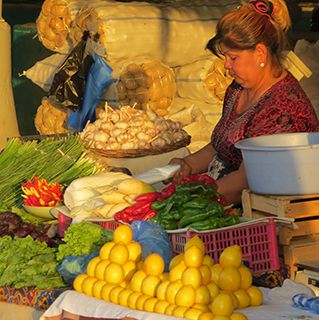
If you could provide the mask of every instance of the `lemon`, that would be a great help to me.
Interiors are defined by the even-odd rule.
[[[142,294],[141,297],[140,295],[136,301],[136,309],[139,310],[143,311],[144,309],[144,305],[146,300],[150,298],[150,296],[148,295]]]
[[[133,275],[136,271],[137,267],[135,262],[131,260],[128,260],[123,266],[124,276],[125,280],[130,281]]]
[[[230,295],[231,299],[232,297],[233,304],[233,308],[236,309],[238,308],[239,304],[239,302],[237,298],[233,292],[224,290],[220,292],[225,293],[229,295]]]
[[[210,266],[214,265],[214,261],[212,257],[208,255],[204,255],[203,262],[202,264],[205,265],[212,267]]]
[[[80,274],[78,275],[77,275],[73,282],[73,287],[75,291],[76,289],[76,291],[81,293],[83,292],[82,289],[82,284],[84,280],[85,279],[89,276],[86,274]]]
[[[157,288],[158,287],[161,281],[159,277],[154,275],[149,275],[147,276],[146,276],[142,283],[141,288],[141,292],[144,294],[155,297]]]
[[[169,273],[168,272],[163,272],[160,276],[159,274],[159,278],[161,279],[161,281],[169,280]]]
[[[169,279],[172,283],[173,282],[182,278],[182,275],[185,270],[186,270],[186,266],[183,260],[182,259],[174,268],[170,270],[169,275]]]
[[[101,259],[99,263],[96,265],[95,270],[94,276],[98,279],[101,280],[105,280],[105,271],[107,267],[110,263],[110,261],[108,260],[103,260]]]
[[[178,306],[183,306],[188,308],[192,306],[195,302],[195,290],[192,286],[188,285],[184,285],[186,286],[182,286],[177,292],[175,299],[175,304]]]
[[[183,318],[185,313],[188,309],[187,307],[181,306],[176,306],[173,310],[172,314],[173,316]]]
[[[137,242],[133,241],[127,244],[127,248],[129,253],[129,257],[128,259],[133,261],[137,263],[138,262],[141,260],[142,253],[142,249],[140,244]]]
[[[196,303],[191,307],[197,309],[198,309],[204,312],[208,312],[209,310],[209,308],[207,304],[202,304]]]
[[[110,302],[114,303],[115,304],[119,304],[119,295],[121,291],[125,290],[124,288],[117,286],[116,286],[110,291],[109,296]]]
[[[109,255],[109,260],[112,262],[119,263],[117,264],[124,265],[128,260],[129,256],[129,252],[126,246],[123,242],[117,242],[111,249]]]
[[[113,262],[112,262],[110,263],[109,263],[105,270],[105,281],[112,284],[120,284],[124,279],[124,272],[122,266],[117,263]]]
[[[186,318],[192,320],[198,320],[200,315],[204,312],[198,309],[192,308],[189,309],[184,313],[184,318]]]
[[[251,302],[250,305],[253,306],[258,306],[262,304],[263,302],[263,294],[259,288],[255,286],[251,286],[246,290],[247,292],[250,297]]]
[[[189,248],[194,245],[198,247],[204,254],[205,252],[205,245],[203,241],[198,237],[200,236],[193,236],[192,238],[187,241],[184,247],[184,251],[185,251]]]
[[[156,303],[160,300],[156,299],[158,298],[152,297],[150,298],[149,298],[145,301],[144,306],[144,311],[153,312],[155,308]]]
[[[109,259],[109,255],[111,248],[116,244],[112,241],[105,243],[101,248],[99,254],[100,258],[103,259]]]
[[[202,278],[202,282],[205,286],[206,285],[209,283],[210,283],[211,279],[211,268],[209,266],[205,265],[201,265],[199,268]]]
[[[239,289],[241,285],[241,277],[240,273],[237,268],[231,266],[229,267],[225,267],[221,272],[219,276],[218,284],[221,289],[224,290],[231,291],[235,291]]]
[[[229,316],[225,316],[217,315],[219,316],[214,316],[214,318],[212,319],[217,320],[215,319],[220,320],[230,320],[230,317]]]
[[[169,305],[165,310],[165,314],[168,315],[173,315],[173,312],[175,308],[176,308],[178,307],[174,304],[169,304]]]
[[[87,295],[89,296],[93,296],[93,287],[94,283],[98,281],[99,280],[94,277],[87,276],[82,282],[82,292]]]
[[[86,271],[89,276],[94,277],[95,275],[95,268],[97,264],[101,261],[101,258],[98,256],[90,260],[87,266],[87,267]]]
[[[236,291],[235,290],[234,294],[236,297],[238,301],[238,308],[240,309],[245,308],[251,305],[249,304],[251,303],[249,294],[244,289],[240,289]]]
[[[177,280],[177,281],[170,283],[167,287],[166,291],[165,298],[168,303],[176,305],[175,304],[175,299],[176,295],[179,290],[183,285],[180,280]]]
[[[137,292],[141,292],[141,288],[143,280],[147,277],[145,276],[147,276],[145,272],[141,270],[135,272],[131,279],[130,284],[130,289]]]
[[[210,307],[211,310],[215,317],[216,316],[230,316],[232,313],[234,308],[233,306],[233,302],[232,298],[229,294],[225,293],[219,293],[215,298],[211,304]]]
[[[116,243],[123,242],[124,244],[128,244],[133,240],[133,236],[134,236],[132,228],[128,225],[126,224],[124,224],[119,226],[114,230],[113,237],[113,241]]]
[[[127,302],[127,306],[132,309],[136,309],[136,302],[138,298],[142,295],[140,292],[135,292],[131,293],[128,297]]]
[[[164,260],[163,260],[162,256],[156,253],[152,253],[146,257],[144,261],[143,268],[144,272],[149,275],[153,275],[157,276],[163,273],[164,272],[165,264]]]
[[[200,287],[202,283],[202,277],[200,272],[198,268],[194,267],[189,267],[183,272],[182,277],[182,283],[185,285],[190,285],[194,287],[195,289]]]
[[[209,312],[205,312],[203,313],[199,316],[198,320],[210,320],[214,319],[214,317],[213,313]]]
[[[230,317],[231,320],[248,320],[247,316],[243,314],[238,312],[234,312]]]
[[[99,280],[95,282],[92,289],[92,294],[95,298],[102,299],[101,293],[102,291],[103,286],[107,283],[103,280]]]
[[[240,246],[236,245],[232,245],[234,246],[230,246],[224,249],[219,258],[219,262],[220,264],[223,268],[232,266],[236,268],[238,268],[241,266],[242,262],[242,252]]]
[[[170,281],[168,280],[166,280],[162,282],[158,285],[156,292],[156,297],[160,300],[165,300],[165,296],[167,288],[170,283]]]
[[[128,288],[129,286],[129,281],[123,280],[125,281],[122,281],[119,285],[123,288]]]
[[[219,281],[219,277],[221,272],[222,272],[223,269],[221,265],[219,264],[214,264],[211,268],[211,281],[212,281],[218,285]]]
[[[220,289],[219,288],[215,282],[211,282],[206,286],[209,291],[210,295],[210,300],[213,301],[216,296],[220,293]]]
[[[137,263],[137,270],[143,270],[143,266],[144,262],[145,261],[141,260]]]
[[[194,245],[190,247],[184,252],[184,261],[186,266],[189,267],[200,267],[202,264],[204,256],[203,252],[198,246]]]
[[[177,255],[174,257],[173,258],[170,262],[169,265],[169,270],[171,270],[177,265],[184,259],[184,254],[182,253],[178,255]]]
[[[207,286],[203,285],[195,290],[195,303],[198,304],[209,304],[211,301],[211,297],[209,289],[208,290]]]
[[[157,301],[154,308],[154,312],[162,314],[163,314],[167,313],[165,312],[167,308],[169,305],[169,303],[168,302],[163,300],[158,300],[160,301]]]
[[[128,303],[128,299],[129,295],[133,293],[133,291],[129,289],[125,289],[123,290],[119,293],[118,300],[119,305],[126,307],[128,306],[127,303]]]
[[[112,289],[116,286],[115,285],[107,283],[108,284],[105,284],[102,288],[101,292],[101,296],[104,301],[108,301],[109,303],[110,299],[109,295],[111,290]]]
[[[251,270],[245,266],[243,265],[238,268],[238,269],[240,273],[241,277],[241,288],[244,289],[248,289],[252,284],[253,279]]]

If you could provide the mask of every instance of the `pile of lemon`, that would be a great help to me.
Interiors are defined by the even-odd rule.
[[[212,258],[205,254],[205,245],[199,237],[194,237],[185,244],[184,253],[174,257],[170,263],[169,272],[164,272],[164,260],[159,254],[153,253],[146,257],[144,262],[141,258],[142,252],[141,245],[133,240],[133,231],[129,225],[121,225],[114,232],[113,241],[106,243],[100,250],[99,256],[92,259],[87,266],[87,273],[78,275],[74,281],[73,286],[76,291],[116,304],[138,310],[152,312],[194,320],[247,320],[245,315],[234,310],[262,304],[263,296],[259,288],[252,285],[252,273],[242,262],[242,253],[240,247],[235,245],[225,249],[220,256],[219,263],[215,264]]]

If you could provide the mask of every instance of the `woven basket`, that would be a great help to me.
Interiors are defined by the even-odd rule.
[[[173,144],[168,145],[162,148],[142,149],[115,150],[108,150],[92,148],[90,150],[93,154],[97,154],[97,155],[109,158],[134,158],[152,155],[156,155],[161,154],[179,149],[180,148],[185,147],[190,144],[191,140],[191,136],[187,136],[187,137]]]

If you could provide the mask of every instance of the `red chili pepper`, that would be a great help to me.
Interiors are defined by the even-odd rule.
[[[152,202],[146,201],[140,201],[142,202],[138,202],[129,207],[125,208],[123,211],[131,215],[137,215],[144,212],[149,210],[152,204]]]
[[[157,212],[155,210],[151,210],[149,211],[142,217],[142,221],[145,221],[154,217],[155,215],[156,217]]]
[[[194,175],[186,177],[181,181],[181,185],[182,184],[195,181],[202,182],[206,182],[204,183],[210,184],[214,186],[217,186],[216,182],[217,181],[208,175],[206,174],[201,174],[199,175]]]
[[[161,198],[165,199],[169,197],[174,193],[175,193],[176,189],[176,188],[175,184],[171,183],[171,184],[164,188],[161,192],[160,197],[163,197]]]
[[[147,201],[152,201],[152,202],[158,199],[160,195],[160,193],[158,192],[152,192],[148,193],[142,194],[136,197],[135,200],[136,202]]]

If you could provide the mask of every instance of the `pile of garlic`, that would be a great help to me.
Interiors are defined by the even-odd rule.
[[[159,116],[151,110],[140,110],[130,106],[124,106],[118,109],[113,109],[106,104],[105,109],[99,112],[96,121],[92,123],[88,123],[80,135],[84,143],[87,147],[106,150],[129,150],[154,149],[160,149],[179,142],[187,138],[188,134],[182,128],[182,124]]]

